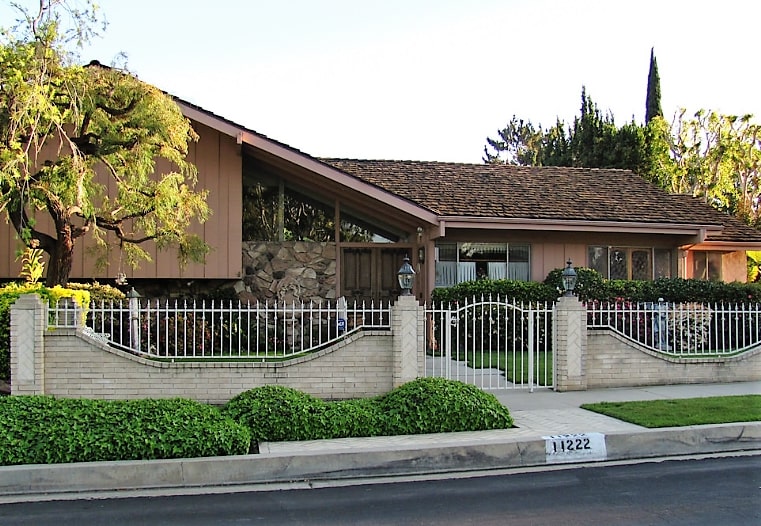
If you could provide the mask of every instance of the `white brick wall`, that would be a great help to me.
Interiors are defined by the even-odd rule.
[[[669,358],[631,342],[611,331],[603,330],[589,331],[587,341],[586,376],[588,389],[594,388],[701,383],[724,383],[746,381],[756,381],[761,379],[761,348],[733,357],[705,359],[689,358]]]
[[[330,349],[284,363],[171,363],[150,361],[125,352],[113,349],[72,329],[60,329],[46,333],[45,392],[54,396],[112,399],[183,397],[214,404],[222,404],[241,392],[259,386],[269,384],[285,385],[324,399],[344,399],[374,396],[391,390],[393,370],[390,332],[380,331],[365,332],[348,338]]]

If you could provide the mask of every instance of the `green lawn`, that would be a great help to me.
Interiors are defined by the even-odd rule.
[[[516,383],[528,383],[529,359],[528,352],[483,351],[459,351],[457,359],[461,361],[467,361],[468,367],[476,369],[489,368],[502,370],[509,381]],[[534,353],[534,384],[541,386],[552,382],[552,352],[547,352]],[[546,380],[543,373],[547,367]]]
[[[700,398],[621,402],[605,402],[581,405],[582,408],[642,426],[650,428],[671,427],[708,424],[761,421],[761,395],[742,395],[740,396],[710,397]]]

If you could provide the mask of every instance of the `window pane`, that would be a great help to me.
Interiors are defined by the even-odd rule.
[[[695,252],[693,256],[693,279],[707,279],[707,261],[706,252]]]
[[[439,261],[457,261],[457,248],[456,244],[452,243],[450,244],[441,244],[437,245],[438,256],[437,259]]]
[[[457,263],[453,261],[437,261],[435,264],[435,287],[448,287],[457,284]]]
[[[474,279],[488,278],[493,279],[503,279],[506,273],[507,251],[507,245],[504,243],[462,243],[459,250],[458,281],[470,281]]]
[[[718,252],[707,252],[708,260],[708,279],[714,281],[720,281],[721,279],[722,253]]]
[[[507,278],[513,280],[530,281],[530,245],[509,245],[508,250],[508,259]]]
[[[672,251],[665,249],[655,249],[655,271],[654,278],[671,278],[671,261]]]
[[[460,261],[495,261],[506,262],[507,258],[507,246],[503,243],[462,243],[460,249]]]
[[[608,248],[599,246],[590,246],[588,249],[588,264],[589,268],[593,269],[600,273],[604,278],[608,278]]]
[[[610,272],[610,279],[617,279],[624,280],[628,279],[628,267],[627,254],[625,249],[613,248],[610,252],[609,264]]]
[[[635,280],[652,280],[651,251],[640,249],[638,250],[632,250],[631,255],[632,279]]]

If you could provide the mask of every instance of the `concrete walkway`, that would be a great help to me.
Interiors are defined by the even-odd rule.
[[[704,384],[602,389],[559,393],[547,389],[530,392],[522,389],[491,391],[509,410],[517,427],[506,430],[385,437],[372,437],[293,442],[260,443],[260,450],[265,453],[280,454],[303,452],[364,448],[425,447],[434,444],[454,444],[466,441],[481,441],[492,442],[525,438],[537,439],[549,435],[596,432],[600,433],[643,432],[645,428],[579,408],[584,403],[687,398],[752,394],[761,394],[761,381],[726,384]]]
[[[583,410],[579,406],[587,402],[669,399],[750,394],[761,394],[761,381],[743,383],[646,387],[558,393],[550,391],[501,391],[494,393],[512,412],[517,428],[491,431],[292,442],[260,443],[260,455],[150,461],[94,462],[90,463],[0,467],[0,503],[36,499],[52,499],[126,495],[156,491],[180,494],[187,492],[236,491],[253,485],[292,484],[310,485],[314,481],[344,481],[378,477],[443,475],[459,472],[499,470],[572,463],[653,458],[663,456],[749,452],[761,455],[761,422],[648,429]],[[569,433],[587,446],[578,450],[562,451]]]

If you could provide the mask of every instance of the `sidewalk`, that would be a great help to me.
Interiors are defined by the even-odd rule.
[[[517,428],[505,430],[384,437],[373,437],[311,441],[264,443],[259,445],[262,453],[282,454],[309,451],[324,451],[363,448],[429,447],[434,444],[445,445],[476,441],[495,442],[525,438],[540,439],[544,436],[577,433],[601,433],[642,432],[648,429],[579,408],[584,403],[687,398],[752,394],[761,394],[761,381],[725,384],[704,384],[602,389],[559,393],[549,390],[536,390],[532,393],[525,390],[491,391],[510,411]]]
[[[80,495],[123,496],[135,491],[158,491],[173,493],[235,490],[245,486],[280,483],[349,480],[396,476],[421,476],[459,472],[520,468],[563,463],[637,459],[667,456],[749,451],[761,453],[761,422],[648,429],[580,409],[579,404],[601,401],[620,401],[753,394],[761,394],[761,381],[730,384],[689,385],[612,389],[558,393],[550,391],[502,391],[495,396],[511,410],[517,428],[491,431],[292,442],[260,443],[260,454],[229,457],[148,461],[96,462],[90,463],[0,467],[0,503],[34,499],[76,498]],[[568,452],[563,449],[567,439],[556,435],[580,434],[579,443],[586,443],[588,447]]]

